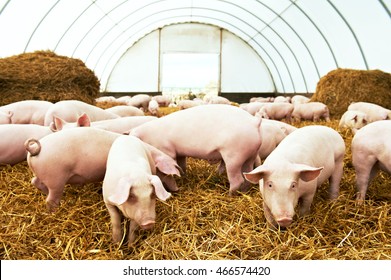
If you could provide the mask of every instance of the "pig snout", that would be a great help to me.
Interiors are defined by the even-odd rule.
[[[24,145],[26,149],[31,155],[31,156],[35,156],[39,154],[41,150],[41,145],[39,141],[35,139],[28,139],[24,144]]]
[[[293,219],[289,217],[283,217],[276,220],[276,221],[280,227],[287,227],[292,223]]]
[[[151,218],[149,219],[148,219],[140,223],[139,225],[142,230],[149,230],[153,228],[155,224],[155,220]]]

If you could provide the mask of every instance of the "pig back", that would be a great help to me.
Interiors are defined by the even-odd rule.
[[[297,163],[309,165],[315,167],[324,167],[318,179],[318,184],[323,183],[328,178],[329,178],[334,170],[336,162],[342,161],[345,151],[345,144],[343,139],[338,132],[331,128],[319,125],[311,125],[297,129],[284,138],[276,148],[265,161],[265,163],[286,160],[293,163]]]
[[[152,145],[174,158],[176,155],[197,157],[207,159],[214,156],[224,149],[239,151],[246,153],[246,150],[251,150],[250,153],[256,153],[261,143],[260,119],[239,108],[230,105],[214,104],[193,107],[182,111],[178,111],[171,114],[149,122],[135,128],[131,134]]]

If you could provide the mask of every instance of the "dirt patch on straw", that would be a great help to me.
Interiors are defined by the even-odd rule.
[[[284,231],[273,230],[267,226],[262,207],[262,199],[256,186],[251,189],[249,193],[232,197],[228,196],[228,182],[225,175],[218,175],[216,166],[212,166],[201,160],[189,159],[188,174],[177,181],[181,190],[165,202],[157,202],[157,223],[154,229],[147,232],[139,231],[135,244],[131,247],[114,245],[111,240],[111,228],[109,215],[103,202],[100,183],[66,187],[59,212],[48,214],[44,203],[46,196],[30,184],[32,175],[25,162],[12,166],[0,166],[0,240],[0,259],[140,259],[199,259],[203,260],[214,259],[351,259],[355,260],[370,259],[391,259],[391,176],[385,173],[380,173],[369,188],[367,200],[363,206],[356,206],[355,201],[354,171],[351,164],[350,143],[352,136],[350,132],[341,132],[346,141],[347,149],[345,160],[345,171],[341,186],[340,196],[336,202],[328,201],[327,182],[319,189],[314,200],[310,215],[303,218],[296,218],[290,228]],[[321,122],[321,124],[337,128],[338,119],[329,123]],[[310,125],[310,121],[300,125]]]

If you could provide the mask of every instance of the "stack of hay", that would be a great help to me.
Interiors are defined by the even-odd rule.
[[[340,118],[352,102],[357,102],[361,101],[374,103],[382,106],[391,109],[391,74],[377,70],[364,70],[342,69],[339,68],[330,72],[320,79],[317,85],[315,94],[312,96],[311,101],[317,101],[325,103],[329,108],[331,115],[336,118]]]
[[[49,51],[39,51],[31,53],[27,53],[0,59],[0,105],[3,105],[22,100],[45,100],[55,102],[62,100],[76,99],[92,104],[99,93],[100,83],[94,72],[87,68],[81,60],[58,55]]]

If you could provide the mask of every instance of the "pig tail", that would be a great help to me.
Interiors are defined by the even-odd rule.
[[[31,156],[35,156],[39,154],[41,150],[41,145],[39,141],[35,139],[28,139],[25,143],[24,145],[26,149],[31,155]]]

